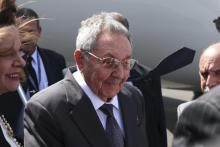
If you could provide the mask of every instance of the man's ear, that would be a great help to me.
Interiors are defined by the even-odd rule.
[[[85,59],[83,54],[81,50],[80,49],[76,49],[74,52],[73,57],[74,55],[75,62],[79,69],[82,70],[82,69],[84,65]]]

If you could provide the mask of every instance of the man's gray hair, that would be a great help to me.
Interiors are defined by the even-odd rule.
[[[91,17],[81,22],[81,26],[78,31],[78,35],[76,41],[76,49],[90,50],[95,48],[96,46],[96,42],[98,38],[99,35],[104,32],[117,33],[119,33],[125,35],[128,39],[132,46],[132,43],[129,31],[125,28],[122,24],[111,17],[110,17],[104,13],[99,13],[101,14],[94,15]]]

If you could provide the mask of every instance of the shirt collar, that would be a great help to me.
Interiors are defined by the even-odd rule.
[[[36,48],[32,55],[30,56],[34,59],[32,61],[35,63],[37,63],[37,59],[38,53],[37,46]]]
[[[116,95],[112,98],[110,102],[106,102],[104,101],[93,92],[90,88],[85,81],[83,75],[79,72],[81,71],[77,71],[73,73],[73,76],[77,82],[89,98],[91,101],[96,111],[97,110],[102,106],[102,105],[106,103],[108,104],[112,104],[115,108],[119,110],[118,96]]]

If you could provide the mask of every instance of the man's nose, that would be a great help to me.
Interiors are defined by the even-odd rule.
[[[212,88],[217,85],[220,84],[220,83],[217,82],[220,81],[220,79],[218,79],[215,75],[211,74],[210,75],[209,74],[207,78],[206,85],[207,87]]]
[[[115,68],[113,74],[115,77],[120,78],[124,78],[125,70],[123,64],[118,64]]]

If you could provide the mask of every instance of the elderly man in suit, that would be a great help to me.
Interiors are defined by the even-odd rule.
[[[167,143],[166,128],[165,119],[164,108],[162,99],[161,88],[160,78],[159,76],[151,75],[150,70],[152,69],[149,69],[143,65],[140,65],[142,64],[136,62],[134,66],[130,72],[130,75],[127,81],[128,81],[137,87],[142,93],[144,97],[145,107],[145,115],[147,118],[146,125],[147,123],[146,130],[148,137],[148,142],[149,146],[156,147],[167,147]],[[117,12],[102,12],[101,15],[103,15],[107,17],[111,17],[121,23],[129,30],[129,23],[126,17],[121,14]],[[67,68],[72,72],[74,72],[77,70],[75,65]],[[66,70],[63,71],[66,72]]]
[[[203,92],[209,92],[201,97],[197,99],[183,104],[178,107],[181,109],[182,114],[180,115],[175,132],[174,137],[174,147],[195,147],[199,146],[210,147],[218,147],[220,144],[219,140],[220,134],[220,104],[220,91],[219,93],[220,88],[219,83],[220,85],[220,43],[215,43],[207,48],[202,54],[200,58],[199,68],[200,70],[200,78],[201,88]],[[214,90],[210,90],[217,86]]]
[[[220,145],[220,91],[220,86],[217,86],[211,90],[207,93],[202,96],[197,100],[193,103],[188,106],[183,112],[179,119],[174,136],[174,138],[173,147],[219,147]]]
[[[205,49],[200,58],[199,67],[200,80],[200,84],[202,92],[207,92],[212,88],[220,84],[220,43],[216,43],[211,45],[206,49]],[[192,103],[195,101],[189,101],[178,106],[177,110],[178,112],[178,116],[180,116],[180,115],[184,109]]]
[[[34,95],[27,105],[25,112],[25,130],[24,145],[30,147],[47,147],[51,146],[62,147],[133,147],[148,147],[148,138],[146,134],[145,113],[144,100],[140,92],[134,87],[126,83],[130,70],[136,61],[132,57],[132,47],[130,35],[127,29],[120,23],[110,17],[105,17],[101,15],[95,15],[82,22],[79,31],[76,42],[76,49],[73,54],[77,65],[77,71],[73,73],[67,71],[65,79]]]
[[[145,105],[146,109],[145,114],[147,118],[146,125],[147,123],[146,129],[148,136],[148,138],[149,146],[156,147],[167,147],[166,125],[165,115],[161,89],[161,85],[160,76],[155,75],[157,74],[152,74],[152,69],[149,68],[139,63],[136,63],[130,72],[130,76],[128,80],[128,81],[132,82],[142,93],[145,99]],[[101,14],[106,15],[104,14],[109,15],[121,23],[129,30],[129,23],[127,18],[121,14],[116,12],[106,12]]]

